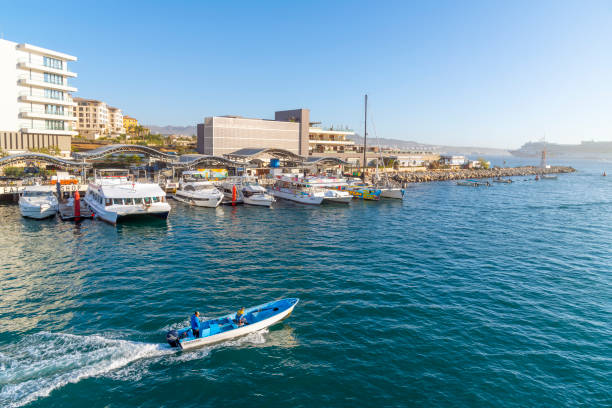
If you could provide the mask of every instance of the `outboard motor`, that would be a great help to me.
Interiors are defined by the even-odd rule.
[[[172,330],[167,333],[166,338],[166,339],[168,343],[171,347],[175,347],[182,348],[182,347],[179,341],[179,334],[177,330]]]

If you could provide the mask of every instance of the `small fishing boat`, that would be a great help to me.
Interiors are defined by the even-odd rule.
[[[542,180],[556,180],[557,178],[557,176],[555,175],[550,175],[542,174],[541,177]]]
[[[225,316],[218,318],[200,322],[200,337],[194,337],[191,327],[169,331],[166,335],[166,340],[171,347],[186,350],[191,349],[241,336],[264,329],[275,324],[289,316],[299,301],[299,298],[287,298],[252,307],[244,310],[244,316],[246,323],[240,326],[236,321],[236,313],[229,314]]]
[[[509,184],[513,182],[511,179],[507,179],[497,178],[498,179],[494,179],[493,182],[498,183],[505,183]]]
[[[270,195],[264,187],[258,184],[247,183],[242,189],[243,200],[245,204],[251,205],[264,206],[270,207],[275,201],[274,197]]]
[[[485,186],[490,186],[490,184],[488,181],[484,182],[472,179],[467,180],[459,181],[456,184],[459,186],[468,186],[472,187]]]

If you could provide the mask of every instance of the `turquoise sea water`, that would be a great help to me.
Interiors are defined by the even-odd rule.
[[[515,184],[480,188],[456,187],[452,182],[410,185],[407,201],[355,202],[349,206],[331,205],[312,207],[283,202],[270,209],[249,207],[191,208],[176,202],[167,223],[159,221],[111,226],[101,222],[65,223],[56,220],[38,221],[21,219],[16,204],[0,205],[0,407],[38,407],[355,406],[611,406],[612,397],[612,177],[600,177],[603,163],[576,163],[579,172],[539,183],[519,176]],[[166,330],[186,325],[194,308],[208,318],[285,296],[302,298],[290,319],[263,332],[195,351],[179,353],[170,351],[163,345]]]

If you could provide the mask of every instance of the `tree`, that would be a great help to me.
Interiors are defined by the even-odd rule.
[[[490,165],[490,163],[483,158],[478,158],[477,160],[480,164],[480,168],[485,169],[489,169]]]

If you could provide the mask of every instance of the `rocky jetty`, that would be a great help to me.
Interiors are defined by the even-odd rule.
[[[412,183],[438,181],[443,181],[469,179],[482,179],[503,177],[524,176],[532,176],[546,174],[570,173],[577,171],[573,168],[564,166],[552,166],[549,168],[544,168],[533,166],[525,166],[521,167],[481,169],[440,169],[417,172],[400,172],[391,178],[397,181],[404,183]]]

